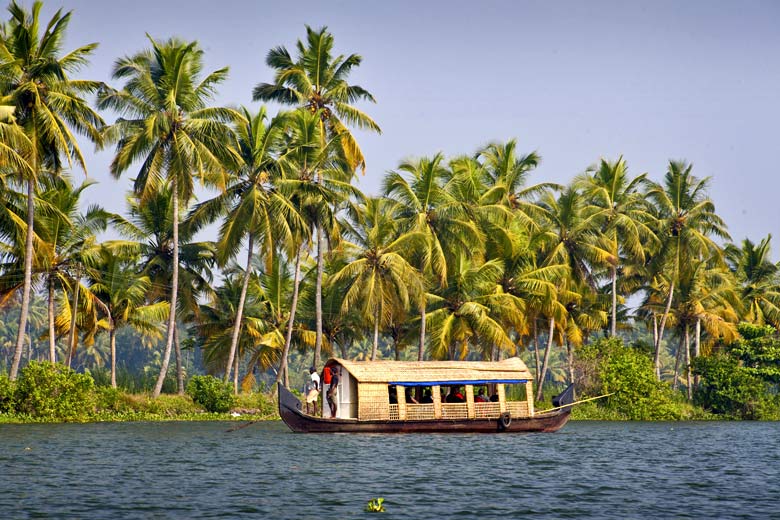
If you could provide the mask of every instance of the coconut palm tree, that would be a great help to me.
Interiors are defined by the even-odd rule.
[[[140,333],[153,339],[162,338],[162,332],[159,324],[164,321],[169,313],[169,303],[162,301],[146,305],[146,298],[152,283],[148,275],[135,275],[137,265],[132,258],[113,249],[108,244],[101,247],[97,260],[87,268],[87,275],[91,281],[88,293],[100,300],[100,307],[105,311],[109,336],[111,375],[111,386],[116,389],[116,363],[117,359],[116,342],[116,331],[127,324]],[[128,249],[122,246],[123,253]]]
[[[403,233],[422,233],[425,239],[418,251],[406,251],[407,258],[419,267],[420,272],[432,278],[434,286],[446,287],[448,276],[447,258],[455,258],[458,251],[466,250],[477,244],[481,247],[482,239],[477,225],[464,214],[462,205],[445,188],[446,181],[451,175],[444,164],[444,155],[439,153],[432,157],[402,162],[397,169],[387,174],[383,180],[383,194],[399,203],[395,207],[397,217]],[[420,337],[418,349],[418,360],[422,360],[425,351],[428,299],[424,292],[419,302],[420,316]]]
[[[222,267],[236,255],[243,241],[247,241],[247,259],[227,363],[224,380],[229,380],[237,345],[244,304],[251,274],[256,242],[267,267],[272,265],[277,244],[292,244],[293,235],[306,227],[306,223],[292,202],[276,185],[280,175],[277,165],[278,156],[287,152],[283,147],[286,136],[287,120],[283,114],[268,122],[264,106],[257,114],[252,114],[244,107],[242,120],[237,123],[235,128],[239,161],[224,193],[209,201],[197,206],[190,218],[198,220],[202,213],[205,222],[212,221],[220,214],[225,215],[219,234],[220,238],[217,244],[217,260]]]
[[[743,240],[741,247],[731,244],[727,245],[725,251],[727,263],[738,284],[737,289],[744,306],[742,320],[759,325],[769,324],[780,330],[780,279],[778,275],[780,271],[780,264],[772,262],[770,258],[771,250],[771,234],[756,244],[748,239]]]
[[[240,114],[229,108],[207,106],[217,87],[227,76],[228,68],[219,69],[202,77],[203,53],[196,42],[185,42],[174,38],[164,41],[157,41],[150,37],[151,49],[117,60],[113,72],[114,79],[126,81],[122,90],[104,89],[99,96],[99,108],[115,110],[121,116],[106,132],[106,139],[117,142],[116,153],[111,165],[111,172],[116,178],[139,161],[141,165],[134,182],[134,189],[145,202],[167,183],[172,194],[173,254],[169,317],[166,343],[160,373],[152,395],[159,396],[168,368],[174,338],[179,279],[179,202],[185,207],[193,194],[195,174],[203,182],[218,185],[224,183],[224,166],[236,163],[236,152],[232,147],[232,134],[229,123],[240,119]]]
[[[670,162],[662,184],[653,184],[648,192],[649,199],[654,202],[657,213],[656,234],[661,243],[660,250],[653,260],[656,272],[664,271],[668,280],[667,298],[656,339],[654,362],[657,375],[660,379],[660,349],[668,314],[674,298],[675,286],[679,284],[680,274],[684,266],[714,255],[722,255],[721,250],[713,240],[712,236],[728,240],[729,236],[724,221],[716,214],[714,204],[707,196],[708,178],[698,179],[691,173],[692,165],[676,161]]]
[[[288,50],[282,46],[271,49],[266,58],[267,65],[276,71],[274,83],[260,83],[253,90],[253,100],[272,101],[291,106],[296,106],[317,116],[320,129],[320,136],[323,150],[327,141],[334,141],[339,145],[334,148],[352,172],[359,168],[365,171],[366,162],[363,154],[348,126],[381,133],[380,127],[369,116],[352,104],[357,101],[375,101],[372,95],[362,87],[348,84],[348,74],[362,63],[362,57],[356,54],[332,56],[334,39],[325,26],[317,31],[306,25],[306,43],[298,39],[296,59],[292,58]],[[322,281],[324,266],[323,224],[319,222],[316,226],[317,258],[317,274],[315,299],[316,319],[315,365],[319,364],[319,353],[322,343]],[[314,169],[316,182],[322,181],[321,172]]]
[[[624,258],[633,263],[644,263],[647,249],[657,246],[658,240],[651,227],[653,218],[652,212],[641,188],[646,184],[646,173],[630,179],[625,160],[621,157],[613,163],[602,158],[597,167],[590,169],[576,180],[600,221],[602,228],[601,240],[604,248],[611,252],[607,261],[611,286],[611,308],[610,335],[615,337],[617,330],[618,287],[617,283],[618,273]]]
[[[86,64],[97,44],[88,44],[63,54],[62,49],[71,14],[57,11],[42,31],[39,17],[43,4],[39,1],[34,2],[30,12],[13,0],[8,7],[11,19],[0,28],[0,93],[3,105],[14,107],[13,115],[29,140],[30,146],[29,153],[25,158],[30,168],[23,177],[27,187],[27,211],[26,226],[28,230],[34,229],[35,190],[39,175],[45,170],[56,174],[62,170],[64,164],[71,166],[74,162],[86,170],[82,153],[73,131],[86,136],[98,144],[102,140],[98,130],[103,124],[102,120],[82,97],[97,91],[101,84],[94,81],[71,79],[70,75]],[[16,379],[20,361],[29,306],[32,279],[33,233],[26,233],[25,244],[23,293],[17,341],[10,373],[11,380]],[[18,172],[24,174],[25,167]]]
[[[415,233],[398,234],[397,222],[394,217],[394,201],[383,198],[369,198],[358,207],[359,214],[353,214],[350,222],[344,224],[346,238],[351,242],[343,247],[351,250],[349,254],[351,260],[339,271],[333,275],[332,284],[346,283],[346,290],[341,309],[342,313],[359,312],[366,322],[373,325],[372,361],[376,358],[381,326],[389,323],[394,308],[406,308],[423,290],[422,279],[417,270],[411,266],[400,252],[407,248],[414,247],[414,242],[422,239],[422,234]]]

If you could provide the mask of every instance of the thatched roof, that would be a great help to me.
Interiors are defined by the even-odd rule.
[[[364,383],[412,384],[431,383],[468,384],[479,382],[515,382],[531,380],[532,376],[522,359],[515,357],[498,362],[442,361],[407,362],[401,361],[364,361],[360,362],[334,358],[328,361],[325,366],[339,364],[359,382]]]

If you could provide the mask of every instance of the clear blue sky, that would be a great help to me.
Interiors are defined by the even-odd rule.
[[[377,192],[381,177],[403,159],[442,151],[449,156],[472,151],[490,141],[517,138],[522,151],[538,150],[544,160],[530,181],[566,182],[603,156],[612,159],[623,154],[633,174],[645,172],[660,181],[670,158],[692,161],[695,175],[712,177],[710,193],[736,242],[747,236],[756,241],[771,232],[779,243],[778,220],[780,89],[780,1],[603,2],[303,1],[288,3],[253,1],[47,1],[47,15],[57,6],[75,10],[67,48],[96,41],[101,43],[83,77],[109,82],[114,59],[147,47],[146,32],[159,39],[174,36],[201,41],[209,71],[229,64],[231,78],[222,86],[217,103],[251,105],[251,89],[259,82],[272,80],[272,73],[263,62],[268,49],[281,44],[291,49],[304,34],[304,24],[329,27],[335,37],[337,53],[361,53],[365,62],[350,78],[376,95],[377,105],[362,106],[383,128],[383,135],[359,135],[369,168],[359,185],[367,192]],[[89,176],[101,182],[86,193],[88,199],[106,206],[121,205],[132,174],[116,182],[107,173],[111,150],[89,155]]]

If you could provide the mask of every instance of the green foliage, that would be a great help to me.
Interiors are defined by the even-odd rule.
[[[577,367],[583,392],[593,395],[614,393],[599,404],[631,420],[673,420],[680,419],[682,415],[680,407],[675,401],[673,394],[666,386],[656,380],[651,359],[644,353],[630,347],[625,347],[620,339],[612,338],[605,338],[578,349],[577,356]]]
[[[222,381],[210,375],[203,376],[193,376],[187,386],[187,392],[192,398],[194,402],[204,407],[207,411],[212,412],[224,413],[228,411],[234,406],[236,401],[230,386]]]
[[[742,419],[772,419],[778,417],[777,398],[769,393],[767,383],[747,369],[739,366],[739,362],[731,356],[720,354],[709,358],[696,358],[693,362],[694,373],[701,376],[702,380],[694,395],[694,399],[696,403],[710,410],[714,413]]]
[[[770,383],[780,383],[780,341],[777,337],[775,329],[770,326],[759,326],[747,323],[741,323],[738,327],[742,339],[731,344],[728,348],[729,353],[741,361],[743,366],[746,371]]]
[[[365,512],[386,512],[385,508],[383,504],[385,498],[379,497],[378,498],[369,500],[365,508]]]
[[[17,413],[45,420],[72,421],[85,421],[95,409],[94,381],[90,375],[77,373],[64,365],[32,361],[20,372],[15,391],[15,408]]]
[[[0,374],[0,413],[8,413],[14,411],[14,382],[11,381],[8,376],[4,374]]]

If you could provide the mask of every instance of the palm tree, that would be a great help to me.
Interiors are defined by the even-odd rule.
[[[426,275],[430,273],[436,286],[446,287],[448,276],[447,258],[456,258],[458,251],[467,250],[476,244],[481,246],[482,238],[476,224],[463,213],[463,207],[444,186],[450,174],[444,164],[444,156],[439,153],[432,157],[400,163],[398,169],[387,174],[383,181],[383,193],[397,202],[396,216],[404,233],[422,233],[425,239],[420,250],[407,252],[410,261],[419,266],[419,271]],[[418,360],[424,359],[427,319],[427,297],[424,292],[419,302],[420,316],[420,337],[418,349]]]
[[[679,282],[682,268],[696,260],[707,258],[713,254],[720,255],[720,249],[710,236],[729,239],[725,224],[715,212],[715,205],[706,195],[709,178],[699,179],[691,174],[692,166],[683,162],[670,161],[663,184],[653,184],[647,195],[655,204],[658,215],[656,234],[661,242],[660,250],[653,260],[657,271],[666,271],[668,279],[667,298],[656,340],[654,361],[657,377],[660,377],[660,347],[669,311],[674,298],[675,285]]]
[[[352,249],[351,260],[331,278],[333,285],[345,281],[346,289],[341,310],[344,313],[355,312],[357,307],[364,320],[373,325],[372,361],[376,358],[380,327],[389,322],[394,309],[407,308],[411,299],[418,298],[423,289],[421,276],[400,253],[405,249],[411,247],[423,237],[419,233],[398,234],[397,222],[394,218],[394,202],[384,198],[368,198],[358,209],[359,213],[352,216],[352,222],[345,223],[346,237],[352,242],[344,247]]]
[[[644,263],[647,249],[655,246],[658,240],[651,227],[653,216],[641,189],[646,183],[646,173],[630,179],[625,160],[621,157],[616,161],[612,162],[602,159],[597,167],[588,171],[576,181],[581,187],[601,222],[603,247],[611,252],[607,261],[610,275],[612,301],[611,306],[610,335],[614,337],[617,331],[617,317],[618,297],[617,276],[622,257],[633,263]]]
[[[68,76],[84,65],[97,44],[88,44],[63,54],[62,47],[71,15],[57,10],[41,34],[39,17],[43,3],[35,1],[30,12],[12,0],[8,8],[12,18],[0,30],[0,91],[3,106],[14,106],[14,117],[29,139],[30,152],[26,160],[30,167],[24,178],[27,185],[27,230],[34,230],[35,189],[40,173],[45,170],[57,173],[63,168],[63,157],[68,166],[75,162],[85,170],[85,163],[78,143],[71,130],[87,136],[98,144],[102,139],[97,129],[104,123],[81,96],[96,92],[100,86],[98,82],[72,79]],[[10,373],[12,381],[16,378],[20,362],[29,307],[32,278],[33,233],[27,232],[25,242],[23,296],[16,346]],[[26,167],[18,171],[24,175]]]
[[[317,31],[306,25],[307,37],[306,42],[298,40],[295,61],[284,46],[272,48],[266,58],[267,65],[276,70],[274,83],[260,83],[253,90],[253,100],[271,101],[298,107],[318,116],[320,128],[320,138],[323,144],[327,141],[334,140],[338,143],[337,151],[353,173],[359,166],[364,172],[366,165],[365,158],[348,126],[356,126],[360,129],[381,132],[379,126],[366,114],[351,104],[361,100],[375,102],[373,96],[365,89],[357,85],[350,85],[347,80],[349,73],[362,62],[362,57],[356,54],[332,56],[334,41],[333,35],[324,27]],[[317,260],[317,274],[315,299],[316,319],[315,365],[319,364],[319,353],[322,343],[322,281],[324,266],[322,222],[316,224]],[[316,172],[316,182],[321,181],[321,172]]]
[[[197,317],[201,297],[209,297],[211,293],[212,268],[215,262],[216,246],[211,242],[193,242],[192,238],[198,227],[185,220],[180,229],[178,246],[179,254],[178,263],[174,264],[174,243],[173,236],[174,218],[172,213],[173,195],[168,187],[163,187],[157,192],[149,195],[145,201],[135,195],[128,196],[128,219],[115,218],[114,224],[120,233],[136,245],[131,246],[128,253],[140,255],[140,274],[149,276],[151,283],[146,302],[153,303],[171,299],[173,269],[175,264],[179,272],[178,294],[176,314],[178,319]],[[177,377],[179,389],[183,393],[183,376],[180,363],[179,342],[176,340],[177,354]],[[179,211],[180,219],[185,211]],[[115,248],[121,247],[116,244],[111,245]]]
[[[105,89],[99,97],[99,107],[116,110],[122,116],[106,132],[106,139],[117,142],[116,153],[110,171],[116,178],[138,161],[143,162],[134,182],[134,190],[145,200],[159,191],[164,183],[168,183],[172,194],[173,254],[170,305],[166,343],[161,369],[153,394],[159,396],[167,371],[174,338],[179,279],[179,212],[180,198],[185,208],[193,193],[195,173],[203,182],[220,183],[219,177],[225,166],[235,162],[236,153],[233,148],[229,123],[240,119],[240,115],[232,109],[206,106],[213,96],[217,85],[227,77],[228,68],[222,68],[208,74],[201,79],[203,52],[195,41],[189,43],[176,39],[159,42],[149,37],[152,49],[117,60],[113,72],[113,78],[126,81],[122,90]]]
[[[305,228],[306,224],[295,206],[275,185],[279,178],[276,158],[286,150],[282,149],[286,135],[287,119],[283,114],[268,122],[264,106],[254,115],[244,108],[242,119],[236,126],[237,147],[240,159],[229,186],[223,194],[196,207],[191,218],[197,219],[202,212],[207,222],[212,220],[218,215],[224,212],[225,218],[219,232],[220,238],[217,245],[217,260],[222,267],[237,254],[242,242],[246,237],[248,250],[242,285],[225,373],[225,381],[229,380],[237,346],[244,304],[251,274],[255,243],[259,244],[266,266],[271,266],[278,243],[290,244],[296,231]]]
[[[135,276],[136,265],[128,256],[122,253],[126,252],[126,247],[121,247],[121,252],[112,249],[110,243],[101,248],[97,260],[86,270],[91,282],[89,293],[98,299],[107,316],[110,348],[111,386],[116,389],[116,333],[119,328],[129,325],[139,332],[151,338],[163,337],[159,325],[169,314],[169,302],[160,302],[145,304],[147,294],[151,287],[151,281],[148,275]]]
[[[744,304],[743,320],[760,325],[769,324],[780,330],[780,279],[778,275],[780,271],[780,264],[772,262],[770,258],[771,250],[771,234],[756,244],[748,239],[744,239],[740,248],[733,244],[728,244],[725,249],[726,259],[730,269],[736,278],[740,299]]]

